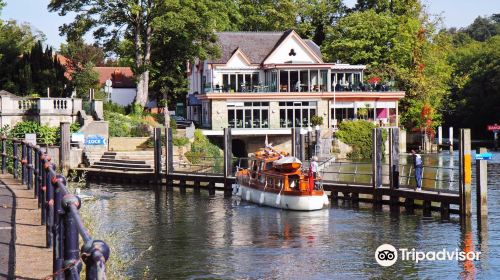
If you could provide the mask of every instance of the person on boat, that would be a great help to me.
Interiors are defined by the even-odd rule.
[[[311,163],[310,164],[310,168],[312,172],[314,180],[315,179],[317,179],[318,164],[317,160],[318,160],[317,156],[313,156],[312,159]]]
[[[411,150],[412,156],[413,156],[415,172],[415,176],[416,184],[417,188],[416,189],[417,191],[421,191],[422,183],[422,159],[421,155],[418,154],[414,151],[416,150]]]

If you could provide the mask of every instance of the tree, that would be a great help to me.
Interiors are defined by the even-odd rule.
[[[500,34],[500,14],[495,14],[490,17],[482,17],[480,16],[476,18],[472,24],[467,27],[464,31],[472,38],[478,41],[482,41],[483,42],[492,37],[496,35]]]
[[[105,54],[101,47],[84,43],[82,39],[76,41],[71,41],[67,44],[62,44],[60,50],[61,55],[65,56],[68,60],[65,66],[71,72],[70,89],[72,90],[76,90],[77,97],[85,99],[88,97],[88,93],[90,89],[99,90],[99,74],[94,70],[94,66],[100,66],[104,64]]]
[[[293,28],[295,27],[297,12],[299,8],[296,1],[290,0],[277,1],[269,0],[239,0],[238,10],[242,21],[239,26],[239,29],[243,31],[273,31],[277,30],[281,31]]]
[[[47,96],[47,88],[50,88],[50,97],[60,96],[64,96],[66,92],[66,86],[69,82],[65,76],[66,70],[60,63],[58,59],[54,54],[52,48],[47,47],[44,49],[41,41],[38,41],[31,49],[29,53],[24,53],[20,60],[15,65],[14,75],[12,80],[14,84],[18,85],[17,91],[15,93],[22,95],[36,94],[40,96]]]
[[[299,12],[295,26],[297,32],[303,37],[311,39],[318,45],[321,46],[326,37],[326,35],[342,16],[345,14],[346,8],[341,0],[301,0],[296,1],[299,8]]]
[[[0,88],[15,93],[19,93],[22,86],[24,86],[16,82],[18,70],[17,65],[23,53],[28,53],[38,40],[44,41],[44,35],[39,32],[34,32],[29,25],[23,24],[19,24],[13,20],[4,22],[0,20]]]
[[[66,35],[70,41],[81,39],[83,35],[95,27],[95,30],[93,34],[96,40],[100,40],[110,50],[115,50],[120,40],[127,36],[133,38],[134,64],[133,69],[137,79],[137,92],[135,103],[144,106],[148,100],[149,80],[149,74],[151,59],[151,39],[154,33],[153,22],[158,15],[156,6],[163,1],[153,0],[118,0],[98,1],[76,0],[52,0],[47,8],[52,12],[58,11],[59,15],[63,16],[70,12],[74,12],[77,14],[73,22],[60,27],[61,33]]]
[[[480,42],[474,41],[466,45],[456,48],[449,58],[449,61],[453,68],[451,84],[451,93],[444,103],[445,120],[448,125],[459,127],[466,127],[471,128],[474,137],[480,136],[485,137],[490,136],[486,130],[486,125],[500,121],[500,74],[500,50],[498,47],[500,44],[500,35],[492,37],[484,42]]]

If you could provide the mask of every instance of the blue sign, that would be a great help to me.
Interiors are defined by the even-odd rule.
[[[106,140],[103,136],[97,135],[89,135],[85,140],[85,145],[106,145]]]
[[[481,154],[476,154],[475,157],[476,160],[491,160],[492,158],[492,153],[483,153]]]

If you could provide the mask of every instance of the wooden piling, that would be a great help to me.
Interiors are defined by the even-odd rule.
[[[60,125],[60,159],[59,166],[62,171],[63,174],[66,175],[70,168],[70,152],[71,148],[70,143],[70,123],[68,122],[61,122]]]
[[[450,218],[450,207],[449,203],[446,203],[442,202],[440,208],[441,216],[441,220],[449,220]]]
[[[376,128],[372,130],[372,184],[374,189],[378,188],[382,186],[382,129]]]
[[[179,181],[179,185],[180,193],[182,194],[186,194],[186,181],[182,179]]]
[[[232,143],[231,128],[224,128],[224,183],[224,196],[227,197],[231,197],[232,195],[232,186],[228,178],[232,175]]]
[[[200,194],[200,181],[196,180],[194,182],[193,190],[194,194]]]
[[[208,185],[208,189],[209,195],[215,195],[215,183],[213,182],[209,182]]]
[[[459,152],[460,156],[460,186],[459,190],[461,202],[460,207],[460,211],[462,216],[470,216],[472,212],[471,201],[471,174],[471,138],[470,129],[460,129],[460,148]]]
[[[449,152],[452,153],[453,153],[453,127],[449,127],[449,141],[450,143],[449,148]]]
[[[161,128],[155,128],[154,131],[154,165],[155,179],[158,184],[161,183],[161,152],[162,148],[161,137]]]
[[[406,198],[404,203],[405,207],[405,211],[409,214],[414,214],[414,207],[415,209],[414,199],[412,198]]]
[[[486,217],[488,213],[487,200],[487,160],[476,160],[476,197],[477,202],[476,204],[477,208],[478,222],[482,216]],[[484,148],[479,148],[476,153],[486,153],[488,149]]]
[[[431,216],[431,201],[426,200],[424,201],[423,202],[423,214],[426,218],[427,217]]]

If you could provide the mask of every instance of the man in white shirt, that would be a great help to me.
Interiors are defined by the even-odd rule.
[[[422,183],[422,171],[423,163],[421,155],[417,154],[413,149],[411,152],[413,156],[414,161],[415,175],[416,184],[417,188],[416,189],[417,191],[421,191]]]

